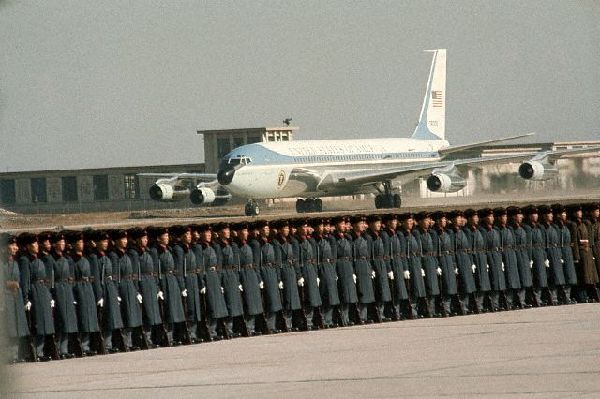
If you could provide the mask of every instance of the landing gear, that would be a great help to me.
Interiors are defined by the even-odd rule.
[[[260,214],[260,208],[257,202],[253,200],[248,200],[245,206],[245,215],[248,216],[256,216]]]
[[[382,188],[381,193],[376,195],[375,200],[375,205],[376,209],[397,208],[401,207],[401,196],[397,193],[393,193],[392,188],[391,182],[387,181],[382,184]]]
[[[307,199],[297,199],[296,204],[296,209],[297,213],[321,212],[323,209],[322,204],[322,200],[319,198],[311,198]]]

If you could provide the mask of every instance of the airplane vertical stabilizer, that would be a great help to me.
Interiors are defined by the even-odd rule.
[[[426,92],[418,124],[411,138],[425,140],[445,140],[445,115],[446,83],[446,49],[428,50],[433,52],[433,58],[428,79]]]

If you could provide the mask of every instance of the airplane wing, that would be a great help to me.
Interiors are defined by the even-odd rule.
[[[204,182],[211,183],[217,180],[217,176],[216,173],[193,173],[183,172],[181,173],[138,173],[137,176],[154,177],[160,179],[164,179],[165,182],[174,182],[180,180],[190,179],[197,180]]]
[[[448,161],[443,161],[397,166],[389,168],[328,171],[324,172],[317,185],[319,189],[326,189],[344,185],[366,185],[379,183],[385,180],[400,180],[404,184],[417,178],[426,176],[437,170],[449,170],[455,168],[463,172],[468,169],[480,168],[486,165],[501,164],[531,160],[542,162],[553,162],[559,158],[568,155],[595,152],[600,156],[600,146],[586,148],[552,151],[547,151],[539,153],[528,153],[513,155],[504,155],[461,159]]]
[[[517,139],[531,136],[536,134],[533,132],[525,134],[507,137],[503,138],[484,141],[463,145],[459,145],[447,147],[439,150],[440,155],[444,157],[450,154],[469,149],[472,149],[493,144]]]

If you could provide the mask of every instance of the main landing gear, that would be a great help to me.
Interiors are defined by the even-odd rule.
[[[245,206],[245,215],[248,216],[258,216],[260,213],[260,208],[258,204],[255,200],[249,199],[251,200],[248,200]]]
[[[311,198],[307,199],[297,199],[296,204],[296,209],[297,213],[321,212],[323,209],[322,204],[322,200],[319,198]]]
[[[380,194],[377,194],[375,198],[375,205],[376,209],[397,208],[401,207],[401,197],[399,193],[394,193],[392,187],[391,182],[387,181],[382,183],[382,187],[379,188]]]

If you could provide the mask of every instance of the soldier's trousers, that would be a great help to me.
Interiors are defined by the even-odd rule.
[[[249,334],[252,334],[256,332],[256,315],[245,315],[244,318],[246,325],[247,330]]]
[[[534,287],[532,290],[534,302],[535,307],[536,306],[541,306],[543,302],[542,301],[542,288],[540,287]]]
[[[265,314],[265,318],[268,332],[272,332],[276,330],[276,319],[277,313],[273,312],[266,312]]]
[[[381,302],[376,302],[375,306],[376,314],[376,321],[379,322],[383,321],[385,317],[384,313],[385,307],[385,303]]]
[[[342,325],[349,325],[350,321],[350,316],[349,318],[350,310],[350,304],[346,303],[341,303],[339,309],[340,309],[340,313]]]
[[[517,293],[517,298],[521,307],[525,307],[526,305],[526,288],[521,288],[517,290],[516,295]]]
[[[327,327],[328,326],[333,324],[333,317],[334,307],[329,305],[323,305],[323,313],[324,323]]]
[[[84,332],[80,333],[82,349],[83,352],[85,353],[90,351],[90,333],[88,332]]]
[[[560,286],[556,286],[554,287],[550,287],[549,290],[549,300],[550,298],[549,304],[552,305],[557,305],[558,303],[558,291],[560,288]]]
[[[7,339],[7,358],[8,362],[17,361],[24,357],[20,353],[21,344],[22,340],[19,338],[12,337]]]
[[[504,291],[504,295],[505,297],[507,310],[512,310],[514,302],[514,298],[516,294],[516,290],[514,289],[509,288]]]
[[[212,318],[207,318],[207,326],[210,338],[214,339],[215,338],[217,337],[217,331],[218,319]]]
[[[44,349],[46,337],[45,335],[36,335],[35,340],[35,342],[36,356],[41,357],[39,356],[44,356]]]
[[[493,290],[489,292],[489,295],[491,307],[493,311],[496,311],[500,309],[500,301],[499,303],[500,297],[500,291]]]
[[[58,335],[59,349],[59,354],[61,355],[65,355],[69,353],[68,347],[69,339],[69,333],[60,332],[56,335]]]
[[[484,303],[487,293],[487,291],[477,291],[474,296],[475,296],[475,304],[479,312],[481,312],[485,309]]]
[[[429,296],[426,298],[427,312],[429,316],[429,317],[433,317],[437,315],[438,314],[436,310],[436,303],[437,295],[435,296]]]
[[[367,321],[368,313],[368,304],[360,303],[358,305],[358,313],[359,319],[361,322],[365,322]]]
[[[441,301],[443,313],[446,315],[448,315],[452,314],[451,307],[452,299],[453,295],[449,295],[445,294],[447,295],[442,295],[442,299]]]
[[[284,310],[282,311],[283,319],[285,324],[285,328],[288,330],[292,328],[293,328],[293,310]]]

